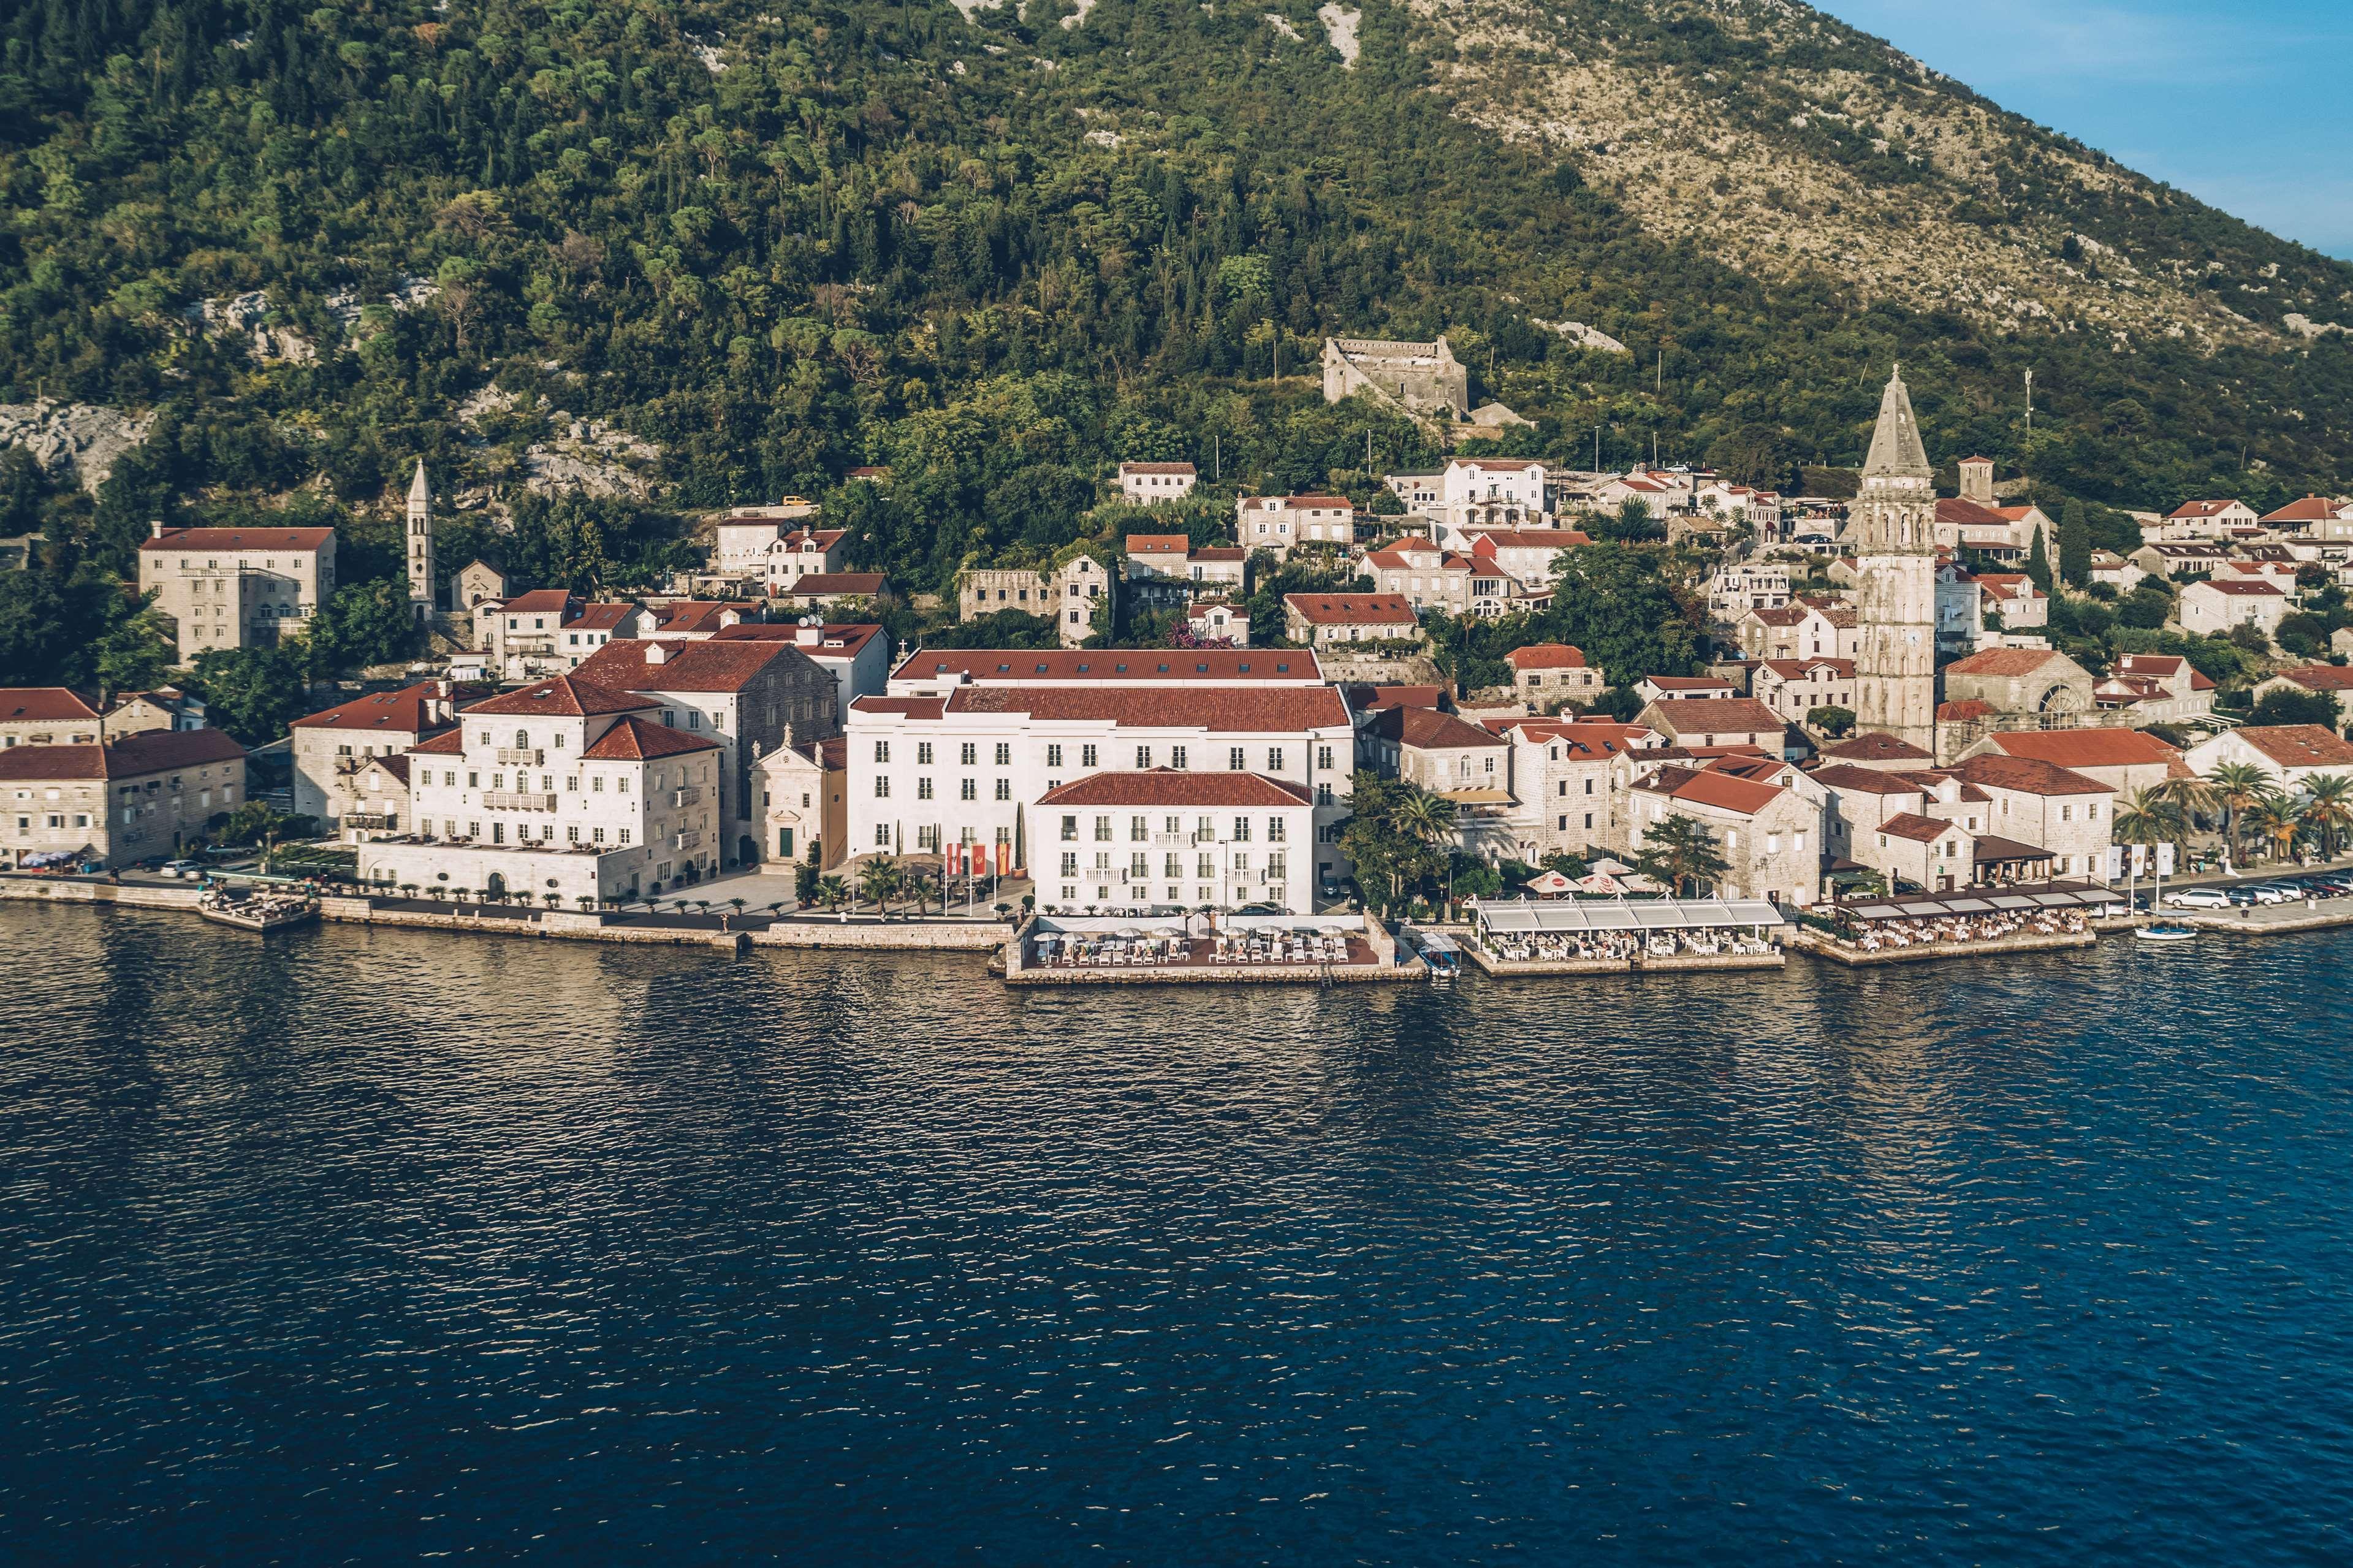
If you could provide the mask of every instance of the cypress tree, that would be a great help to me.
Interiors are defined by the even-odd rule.
[[[2063,580],[2070,586],[2082,587],[2089,582],[2092,549],[2088,524],[2082,503],[2071,498],[2063,508],[2059,526],[2059,565]]]

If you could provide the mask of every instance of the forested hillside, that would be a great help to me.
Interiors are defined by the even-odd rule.
[[[1415,431],[1352,407],[1326,409],[1307,374],[1326,332],[1451,337],[1475,384],[1537,422],[1506,445],[1580,464],[1649,455],[1725,461],[1760,479],[1855,461],[1891,360],[1900,359],[1939,458],[1983,449],[2031,475],[2044,493],[2149,506],[2222,492],[2273,504],[2309,486],[2345,490],[2353,344],[2280,326],[2344,299],[2353,273],[2035,133],[1801,7],[1592,0],[1498,21],[1467,6],[1365,5],[1345,60],[1310,6],[1141,0],[954,5],[372,0],[310,10],[271,0],[21,0],[0,17],[0,403],[45,397],[154,415],[152,433],[92,495],[15,463],[0,490],[0,533],[44,522],[87,568],[122,571],[149,519],[375,509],[423,452],[442,489],[519,493],[559,410],[631,438],[610,500],[533,512],[535,576],[626,581],[668,558],[676,511],[794,493],[828,495],[866,563],[935,588],[972,553],[1066,544],[1118,458],[1189,458],[1231,483],[1365,487],[1373,470],[1433,460]],[[2056,309],[1994,316],[1824,254],[1761,261],[1747,214],[1773,210],[1783,231],[1853,228],[1836,195],[1755,187],[1778,157],[1774,123],[1859,189],[1896,189],[1933,229],[1881,223],[1868,244],[1933,251],[1956,222],[2097,281],[2102,252],[2175,281],[2119,294],[2131,333]],[[1715,223],[1666,224],[1626,144],[1563,130],[1556,82],[1494,62],[1574,48],[1598,70],[1640,65],[1663,102],[1753,128],[1707,187],[1673,186]],[[1824,81],[1903,108],[1920,93],[1991,126],[1992,198],[1928,145],[1801,126],[1777,95]],[[1630,355],[1582,350],[1542,323],[1571,319],[1616,335]],[[890,464],[890,493],[837,489],[848,467]],[[354,564],[393,572],[398,559],[357,528]],[[1689,145],[1672,142],[1656,178],[1690,179]],[[2021,381],[2035,370],[2033,439],[2021,426]]]

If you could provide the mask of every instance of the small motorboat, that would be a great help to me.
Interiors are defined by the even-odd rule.
[[[2151,942],[2178,942],[2193,938],[2198,934],[2194,928],[2177,925],[2160,923],[2136,929],[2136,936],[2138,940]]]

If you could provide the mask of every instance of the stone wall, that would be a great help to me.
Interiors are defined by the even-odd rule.
[[[196,887],[160,887],[76,880],[13,876],[0,877],[0,899],[111,904],[130,907],[164,908],[195,911],[200,895]]]

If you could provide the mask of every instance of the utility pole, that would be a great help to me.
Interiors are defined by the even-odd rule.
[[[1594,470],[1597,474],[1601,471],[1601,425],[1598,423],[1595,429],[1595,452]]]
[[[2033,408],[2032,397],[2033,371],[2030,368],[2024,372],[2025,393],[2026,401],[2025,409],[2025,434],[2031,438]]]
[[[1213,482],[1221,482],[1221,437],[1213,431]]]

